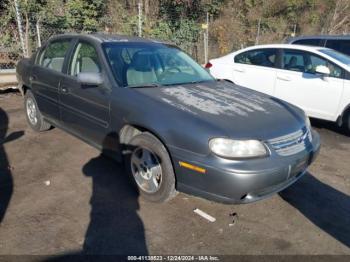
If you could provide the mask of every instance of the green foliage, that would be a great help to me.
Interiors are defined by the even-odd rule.
[[[194,55],[203,53],[203,31],[200,25],[206,21],[206,13],[208,12],[210,16],[209,36],[210,56],[217,56],[242,47],[254,44],[257,34],[258,23],[260,20],[260,32],[259,43],[281,42],[284,38],[290,36],[295,27],[297,34],[343,33],[350,29],[350,22],[344,18],[350,11],[346,4],[346,0],[204,0],[142,0],[143,5],[142,28],[142,36],[173,42]],[[35,30],[35,24],[40,20],[41,30],[41,37],[44,42],[50,35],[71,31],[94,32],[108,29],[109,32],[130,35],[138,35],[138,0],[18,0],[23,20],[23,29],[29,28],[26,39],[35,43],[36,39]],[[0,27],[0,46],[19,50],[20,46],[17,26],[13,4],[13,0],[0,0],[0,24],[5,26]],[[36,44],[32,44],[33,49]]]
[[[71,0],[66,3],[66,10],[67,14],[66,18],[68,27],[74,28],[76,30],[93,31],[97,31],[100,27],[100,19],[104,14],[106,7],[105,1],[101,0]]]

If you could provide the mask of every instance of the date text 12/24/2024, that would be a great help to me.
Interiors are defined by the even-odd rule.
[[[128,261],[217,261],[221,260],[217,256],[205,255],[192,256],[190,255],[186,256],[170,255],[163,256],[161,255],[156,255],[152,256],[129,256],[127,257]]]

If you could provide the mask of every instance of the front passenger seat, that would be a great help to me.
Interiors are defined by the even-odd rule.
[[[140,52],[135,53],[129,66],[127,70],[127,82],[129,86],[138,85],[148,84],[157,82],[157,77],[154,68],[151,63],[151,53],[142,51],[138,51]]]

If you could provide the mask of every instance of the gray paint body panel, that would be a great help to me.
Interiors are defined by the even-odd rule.
[[[51,123],[57,125],[100,149],[120,157],[119,131],[126,125],[132,125],[144,128],[157,136],[166,146],[172,160],[176,176],[178,189],[187,192],[224,202],[237,203],[245,203],[257,200],[276,192],[296,180],[313,160],[319,149],[320,144],[318,136],[315,132],[313,142],[308,144],[303,152],[287,157],[278,156],[270,147],[271,155],[264,158],[245,160],[231,160],[220,158],[210,152],[208,142],[213,137],[225,137],[235,139],[257,139],[263,142],[295,132],[305,127],[304,115],[303,111],[282,101],[258,92],[223,81],[215,81],[171,86],[143,88],[122,88],[117,85],[102,51],[101,43],[115,41],[137,41],[153,44],[150,40],[104,36],[65,35],[64,37],[80,39],[90,42],[97,48],[103,69],[104,86],[86,91],[86,95],[98,92],[99,98],[93,104],[104,104],[103,111],[94,111],[93,106],[88,107],[83,117],[77,114],[84,109],[77,96],[73,102],[58,91],[58,111],[61,119],[52,119],[47,115]],[[19,63],[17,72],[26,86],[32,88],[31,83],[27,80],[32,70],[34,59],[29,63]],[[83,92],[71,77],[64,76],[64,72],[60,76],[60,81],[72,89],[72,95],[78,96]],[[207,173],[201,174],[179,166],[178,161],[185,161],[205,168]],[[305,166],[291,179],[290,170],[306,161]],[[64,119],[68,117],[70,107],[76,107],[74,120],[65,123]],[[103,125],[94,124],[87,125],[91,123],[107,123]],[[90,97],[90,102],[97,98]],[[249,195],[242,200],[242,195]],[[60,105],[61,99],[66,102]],[[44,113],[46,108],[40,108]],[[58,40],[59,36],[52,39]],[[89,115],[94,117],[89,120]],[[89,132],[85,130],[88,126]]]

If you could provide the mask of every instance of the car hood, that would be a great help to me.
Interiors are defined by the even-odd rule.
[[[287,134],[301,129],[304,125],[304,115],[303,111],[278,99],[234,84],[226,81],[215,81],[196,84],[191,84],[153,88],[137,89],[142,93],[170,107],[164,107],[164,110],[172,110],[181,111],[186,114],[206,122],[212,127],[216,127],[230,137],[241,138],[268,139]],[[172,117],[177,117],[169,111],[168,115]]]

